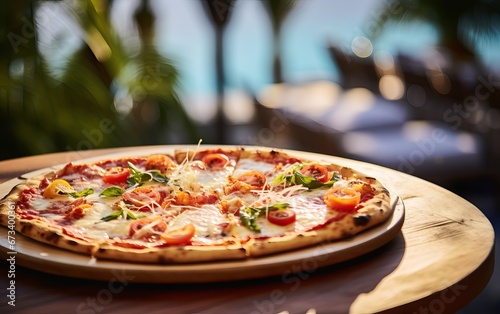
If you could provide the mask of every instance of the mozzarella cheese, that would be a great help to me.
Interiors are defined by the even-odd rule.
[[[196,237],[200,238],[211,237],[220,237],[222,233],[223,227],[227,220],[227,215],[222,214],[216,206],[212,205],[203,205],[203,206],[193,209],[188,208],[183,211],[172,220],[169,225],[169,229],[172,230],[179,229],[187,225],[192,224],[195,226],[196,232]]]
[[[276,165],[262,161],[255,160],[247,158],[244,159],[240,159],[236,168],[234,171],[233,176],[237,178],[238,177],[243,174],[250,171],[259,171],[265,174],[271,173],[274,169]]]
[[[218,170],[212,170],[202,169],[199,165],[199,161],[190,161],[192,162],[187,162],[179,167],[176,171],[171,174],[170,180],[170,184],[180,190],[197,192],[200,191],[204,191],[210,193],[215,192],[222,193],[224,187],[227,183],[228,176],[233,172],[234,168],[233,166],[229,165],[222,169]]]

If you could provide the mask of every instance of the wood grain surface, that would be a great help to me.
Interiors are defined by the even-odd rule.
[[[477,208],[460,197],[436,185],[412,176],[375,165],[339,158],[332,158],[338,162],[378,178],[382,183],[405,201],[405,220],[401,232],[386,245],[360,257],[330,266],[318,267],[313,258],[306,258],[292,265],[281,274],[259,279],[190,284],[148,284],[134,283],[131,275],[120,269],[111,270],[101,281],[78,279],[50,274],[15,265],[15,279],[8,278],[8,270],[12,268],[5,255],[1,258],[4,271],[0,278],[4,292],[0,306],[1,312],[76,313],[329,313],[368,313],[383,312],[406,313],[453,313],[464,306],[479,294],[486,285],[493,271],[493,255],[494,233],[490,222]],[[17,159],[0,162],[0,183],[31,171],[63,163],[112,153],[150,149],[155,147],[127,147],[129,148],[59,153]],[[7,288],[14,286],[15,292],[15,308],[8,304]],[[6,228],[1,228],[2,237],[6,237]]]

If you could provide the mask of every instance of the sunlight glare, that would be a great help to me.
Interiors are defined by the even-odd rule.
[[[230,123],[238,124],[243,123],[249,123],[253,118],[255,114],[255,107],[251,97],[247,94],[241,91],[231,90],[226,92],[224,102],[223,110],[226,117]]]
[[[395,75],[384,75],[380,78],[379,85],[379,89],[381,94],[385,99],[392,100],[397,100],[402,98],[405,90],[403,81],[399,77]]]
[[[354,38],[351,44],[351,48],[354,54],[359,57],[362,58],[367,58],[372,55],[373,50],[373,46],[371,41],[367,38],[363,36],[359,36],[355,38]]]

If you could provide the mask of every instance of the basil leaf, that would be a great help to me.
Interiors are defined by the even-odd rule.
[[[324,183],[311,176],[307,176],[299,171],[304,167],[301,165],[294,167],[276,177],[272,182],[272,184],[285,184],[285,186],[296,185],[301,185],[310,189],[314,189],[323,187],[327,186],[328,187],[332,186],[334,183],[342,179],[342,177],[339,172],[334,172],[331,179]]]
[[[287,172],[285,172],[276,177],[272,182],[272,184],[281,184],[284,182],[286,186],[293,184],[294,184],[294,177],[291,173]],[[293,171],[295,171],[294,169]]]
[[[132,213],[133,212],[127,211],[126,218],[126,219],[130,219],[134,220],[138,218]]]
[[[260,232],[260,228],[257,223],[257,219],[260,215],[261,214],[261,210],[257,208],[256,208],[247,207],[241,210],[240,211],[240,219],[243,225],[253,231]]]
[[[169,178],[168,178],[162,174],[161,173],[160,171],[156,170],[152,170],[145,172],[145,173],[151,176],[151,179],[149,180],[153,180],[160,183],[167,183],[169,182]]]
[[[310,189],[314,189],[326,186],[330,187],[331,186],[336,182],[342,179],[341,175],[337,172],[334,172],[331,179],[327,182],[323,183],[315,179],[314,177],[306,176],[298,171],[295,170],[294,173],[294,180],[293,180],[295,184],[300,184]]]
[[[338,172],[334,172],[331,179],[328,182],[324,183],[324,185],[331,186],[336,182],[340,180],[342,180],[342,176]]]
[[[281,204],[276,204],[269,207],[267,207],[267,209],[272,210],[274,210],[286,208],[290,206],[288,203],[279,203]],[[262,207],[261,209],[266,209],[266,207]]]
[[[296,184],[300,184],[310,189],[313,189],[318,188],[324,186],[324,184],[313,177],[307,176],[297,171],[294,171],[294,181]]]
[[[64,193],[71,196],[75,198],[85,197],[86,196],[90,195],[94,193],[94,190],[90,188],[89,189],[85,189],[79,192],[74,192]]]
[[[335,172],[332,177],[331,182],[332,180],[337,181],[342,180],[342,177],[340,173],[336,172]]]
[[[115,197],[120,196],[126,191],[118,187],[112,186],[103,190],[99,195],[99,196],[110,197]]]
[[[240,219],[243,225],[253,231],[260,232],[261,230],[257,223],[257,218],[266,214],[266,210],[277,210],[288,207],[290,205],[287,203],[276,204],[268,207],[261,207],[257,208],[253,207],[247,207],[241,210],[240,211]]]
[[[129,167],[130,171],[130,176],[127,180],[127,182],[130,186],[137,185],[141,185],[145,183],[145,182],[154,181],[161,183],[169,183],[169,178],[163,175],[160,171],[156,170],[150,170],[144,172],[134,166],[132,163],[128,162]]]
[[[105,222],[117,219],[123,215],[123,209],[121,209],[116,211],[115,211],[109,215],[102,218],[101,217],[101,221],[105,221]],[[132,212],[128,211],[127,210],[126,219],[136,220],[137,218]]]
[[[131,162],[128,162],[129,169],[130,171],[130,175],[128,179],[127,178],[127,183],[130,185],[141,185],[143,180],[143,172],[135,167]]]
[[[272,182],[272,184],[278,184],[282,183],[285,179],[286,173],[283,173],[281,174],[275,178]]]
[[[101,221],[110,221],[118,218],[118,217],[122,216],[123,212],[123,210],[119,210],[115,211],[109,215],[102,218],[101,217]]]

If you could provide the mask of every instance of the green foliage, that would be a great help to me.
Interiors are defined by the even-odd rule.
[[[109,147],[151,144],[169,144],[182,134],[181,141],[195,141],[198,137],[177,96],[178,73],[171,61],[159,54],[153,44],[153,16],[145,0],[134,17],[140,35],[140,46],[133,52],[126,48],[110,22],[110,8],[107,1],[77,1],[72,4],[54,1],[54,5],[68,6],[73,18],[77,21],[84,38],[81,47],[66,60],[60,76],[56,76],[38,49],[36,34],[38,25],[34,18],[40,3],[45,2],[22,0],[18,1],[2,1],[0,5],[1,16],[0,33],[8,35],[0,37],[0,122],[3,140],[0,159],[58,151],[81,150]]]

